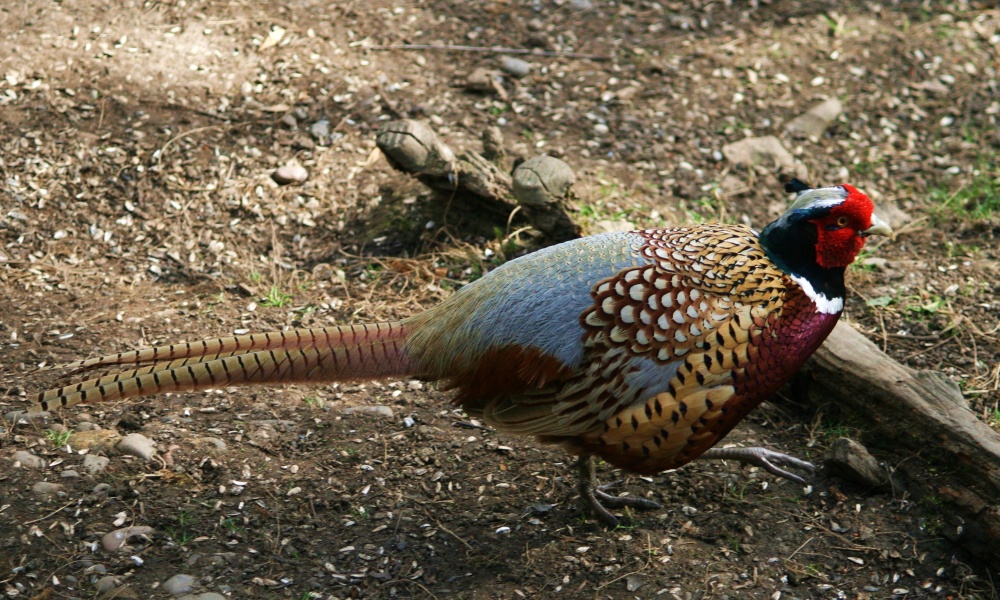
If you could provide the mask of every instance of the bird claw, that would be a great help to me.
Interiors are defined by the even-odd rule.
[[[699,458],[718,459],[730,459],[760,467],[772,474],[805,485],[807,481],[801,476],[777,465],[798,469],[812,473],[817,469],[813,464],[790,455],[759,447],[749,448],[712,448],[702,454]]]
[[[600,486],[593,486],[594,471],[592,457],[587,456],[579,458],[577,465],[580,474],[579,489],[582,504],[586,510],[591,512],[601,521],[610,527],[614,528],[620,525],[620,520],[607,508],[631,508],[645,510],[663,508],[660,504],[654,501],[643,498],[614,496],[603,491],[623,482],[619,480]]]
[[[599,500],[604,506],[614,508],[623,508],[625,507],[648,510],[663,508],[661,504],[652,500],[636,497],[621,497],[605,493],[599,488],[594,490],[595,499]]]

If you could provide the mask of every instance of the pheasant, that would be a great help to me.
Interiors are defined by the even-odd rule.
[[[81,382],[39,393],[33,410],[41,411],[75,404],[238,385],[413,377],[442,380],[457,391],[455,403],[504,433],[531,435],[576,454],[581,502],[609,525],[619,522],[609,508],[660,506],[649,499],[612,496],[593,485],[594,456],[633,473],[652,474],[679,467],[697,458],[733,459],[755,464],[772,473],[801,482],[805,479],[787,469],[812,469],[810,463],[763,448],[712,448],[751,410],[785,384],[834,328],[844,306],[846,268],[857,256],[869,235],[891,235],[892,230],[873,214],[873,201],[850,184],[816,189],[792,179],[785,190],[798,195],[789,209],[759,233],[743,225],[709,224],[596,235],[553,246],[505,263],[429,310],[400,321],[263,333],[169,345],[63,364]]]

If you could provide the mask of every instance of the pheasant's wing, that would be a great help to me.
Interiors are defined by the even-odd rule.
[[[441,304],[403,322],[411,333],[405,342],[408,355],[420,365],[423,374],[432,378],[450,380],[459,391],[457,401],[474,413],[482,401],[545,387],[570,375],[583,364],[585,351],[580,316],[593,302],[591,291],[595,282],[646,262],[639,253],[643,240],[639,233],[604,234],[556,245],[506,263],[484,277],[466,286]]]

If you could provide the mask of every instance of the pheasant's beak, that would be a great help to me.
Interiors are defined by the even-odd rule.
[[[872,235],[880,235],[889,237],[893,237],[893,231],[891,227],[874,214],[872,214],[869,228],[861,232],[861,235],[866,237]]]

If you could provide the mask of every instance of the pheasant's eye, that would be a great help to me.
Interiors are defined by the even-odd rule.
[[[844,216],[840,216],[836,221],[836,225],[839,227],[845,227],[848,225],[849,221],[848,217]]]

